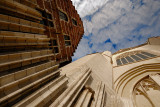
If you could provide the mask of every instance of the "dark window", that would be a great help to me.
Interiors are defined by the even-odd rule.
[[[44,24],[44,20],[40,20],[40,24]]]
[[[127,64],[128,63],[125,58],[121,58],[121,60],[123,64]]]
[[[77,26],[77,21],[73,19],[72,18],[72,23]]]
[[[116,59],[117,65],[122,65],[121,61],[119,60],[121,59],[117,59],[117,61]]]
[[[42,14],[43,20],[40,21],[40,24],[42,24],[46,26],[54,27],[54,26],[53,22],[48,20],[48,19],[52,20],[52,15],[48,13],[45,12],[45,11],[37,10],[41,13],[39,14]]]
[[[64,35],[64,39],[66,40],[70,40],[70,37],[66,35]]]
[[[128,59],[126,60],[131,63],[132,62],[134,62],[134,60],[132,59],[128,56],[124,58]]]
[[[53,40],[53,46],[57,46],[58,45],[56,40]]]
[[[71,44],[71,42],[69,41],[65,41],[65,46],[70,46]]]
[[[64,35],[65,46],[70,46],[71,44],[70,37],[68,35]]]
[[[44,18],[40,23],[46,26],[48,25],[47,22],[46,18],[45,20]]]
[[[54,53],[59,53],[59,51],[58,47],[54,47]]]
[[[142,60],[140,58],[134,55],[131,55],[131,57],[137,61]]]
[[[47,18],[52,20],[52,15],[48,13],[46,13],[47,17]]]
[[[64,13],[60,11],[59,12],[60,19],[62,19],[66,21],[68,21],[67,15]]]
[[[143,59],[147,59],[148,57],[142,54],[135,54],[138,56]]]
[[[50,27],[54,27],[54,26],[53,22],[49,21],[49,25]]]
[[[149,52],[141,52],[141,53],[150,57],[156,57],[156,55],[148,53]]]
[[[41,17],[46,17],[46,12],[41,10],[38,10],[38,12],[43,16]]]

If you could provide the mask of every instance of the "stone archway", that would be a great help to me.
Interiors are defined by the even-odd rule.
[[[154,63],[152,64],[147,64],[139,66],[138,66],[127,71],[120,76],[119,77],[114,83],[115,83],[115,89],[116,93],[122,97],[122,98],[127,99],[127,100],[132,102],[133,106],[138,107],[159,107],[160,105],[160,98],[159,100],[160,92],[160,74],[159,76],[160,70],[160,63]]]
[[[138,82],[135,86],[133,90],[133,97],[134,103],[136,106],[137,107],[143,107],[141,106],[148,107],[159,107],[160,105],[160,98],[159,100],[160,92],[160,87],[157,82],[160,80],[160,78],[159,74],[152,74],[150,75],[149,75],[144,78]]]

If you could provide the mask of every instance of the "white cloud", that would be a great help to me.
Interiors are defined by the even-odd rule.
[[[75,60],[80,58],[87,54],[91,53],[92,52],[89,46],[88,45],[88,41],[89,43],[88,39],[82,38],[84,39],[81,39],[80,43],[78,47],[78,48],[74,54],[74,57],[71,59]]]
[[[93,25],[92,27],[92,22],[88,21],[85,19],[83,21],[84,25],[83,23],[84,27],[85,33],[83,34],[87,36],[88,35],[91,33],[92,33]]]
[[[81,42],[75,54],[74,59],[77,55],[80,56],[84,56],[85,54],[97,51],[103,51],[108,50],[114,52],[120,49],[138,45],[145,42],[148,37],[153,36],[160,36],[160,1],[158,0],[72,0],[74,5],[75,5],[78,12],[82,18],[84,26],[85,34],[88,38],[84,39],[90,41],[88,42]],[[111,39],[111,43],[104,44],[104,43],[107,39]],[[116,49],[114,49],[113,44],[117,45]],[[88,20],[88,15],[89,17],[92,20]],[[89,47],[90,44],[93,44],[93,46]],[[85,52],[81,52],[82,49],[83,51],[88,50]],[[84,43],[85,45],[84,49],[83,50]],[[84,41],[83,38],[82,41]]]
[[[104,5],[106,4],[104,3],[106,3],[110,0],[72,0],[73,4],[74,6],[75,4],[75,7],[80,15],[81,17],[85,17],[85,16],[93,14],[95,12]]]

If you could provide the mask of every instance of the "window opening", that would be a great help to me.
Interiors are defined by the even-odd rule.
[[[47,17],[47,18],[52,20],[52,15],[48,13],[46,13]]]
[[[131,57],[137,61],[142,60],[140,58],[134,55],[131,55]]]
[[[54,26],[53,22],[49,21],[49,25],[50,27],[54,27]]]
[[[121,59],[117,59],[117,61],[116,59],[117,65],[122,65],[121,61],[119,60]]]
[[[65,46],[70,46],[71,44],[70,37],[68,35],[64,35]]]
[[[53,40],[53,46],[57,46],[58,45],[56,40]]]
[[[72,19],[72,23],[77,26],[77,21],[74,19]]]
[[[128,56],[126,57],[127,61],[131,63],[132,62],[134,62],[134,60]]]
[[[60,20],[61,19],[67,21],[68,21],[67,15],[61,11],[59,11]]]
[[[135,54],[138,56],[143,59],[145,59],[150,58],[142,54]]]
[[[65,41],[65,46],[70,46],[71,45],[70,41]]]
[[[143,52],[141,53],[150,57],[156,57],[156,55],[146,52]]]
[[[66,40],[70,40],[70,37],[66,35],[64,35],[64,39]]]
[[[123,64],[127,64],[128,63],[125,58],[121,58],[121,60]]]
[[[59,53],[59,51],[58,47],[54,47],[54,53]]]

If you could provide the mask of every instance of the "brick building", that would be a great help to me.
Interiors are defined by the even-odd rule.
[[[83,25],[81,20],[75,9],[75,8],[70,0],[8,0],[1,0],[0,3],[0,23],[1,37],[0,39],[1,43],[0,47],[1,51],[1,53],[11,52],[16,51],[16,52],[21,51],[49,49],[54,54],[51,58],[56,60],[58,63],[69,62],[71,61],[71,57],[75,51],[80,40],[81,39],[84,32]]]

